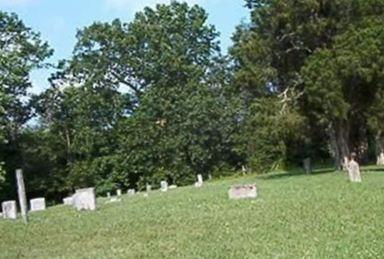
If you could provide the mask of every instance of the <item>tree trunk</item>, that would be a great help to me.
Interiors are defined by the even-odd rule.
[[[341,170],[347,170],[347,166],[349,161],[350,146],[349,139],[349,129],[346,122],[342,121],[338,121],[330,124],[329,132],[330,136],[330,142],[333,155],[334,156],[336,169]]]

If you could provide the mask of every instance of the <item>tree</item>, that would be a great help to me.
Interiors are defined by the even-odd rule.
[[[0,111],[1,115],[0,120],[0,148],[1,152],[0,161],[6,161],[5,167],[9,173],[13,173],[16,165],[18,167],[22,166],[22,161],[19,150],[19,140],[21,128],[30,118],[30,109],[27,99],[27,90],[31,85],[29,75],[31,71],[44,65],[43,61],[52,54],[52,50],[49,48],[47,43],[42,41],[39,34],[33,31],[29,28],[18,18],[16,14],[10,14],[0,11]]]

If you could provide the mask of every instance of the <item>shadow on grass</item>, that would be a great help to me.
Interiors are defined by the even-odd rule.
[[[315,175],[324,174],[328,173],[335,172],[335,169],[333,168],[320,168],[318,169],[314,169],[311,174],[306,174],[304,170],[302,169],[294,169],[287,171],[269,174],[260,176],[261,179],[268,180],[279,179],[287,177],[299,176],[308,175],[308,176]]]

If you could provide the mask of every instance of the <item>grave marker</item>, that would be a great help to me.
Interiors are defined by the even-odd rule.
[[[46,209],[46,205],[45,198],[34,198],[36,199],[31,199],[30,202],[30,211],[41,211]]]
[[[95,192],[94,188],[86,188],[77,190],[73,197],[73,204],[77,210],[96,210],[96,201]]]
[[[16,201],[6,201],[2,203],[2,210],[3,218],[6,219],[17,219],[17,212]]]
[[[250,185],[246,185],[232,186],[228,192],[229,198],[232,199],[237,199],[256,198],[257,196],[257,191],[256,184],[252,184]]]

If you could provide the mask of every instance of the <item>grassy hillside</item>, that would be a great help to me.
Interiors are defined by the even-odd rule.
[[[200,189],[192,187],[179,188],[165,193],[153,192],[147,198],[140,194],[133,198],[125,197],[118,203],[105,203],[104,199],[99,199],[99,209],[95,212],[76,212],[71,207],[59,206],[53,207],[43,212],[37,212],[30,215],[30,223],[27,227],[19,220],[15,222],[0,220],[0,258],[26,257],[31,258],[210,258],[378,258],[384,254],[384,172],[377,171],[364,172],[362,184],[350,184],[343,173],[319,173],[311,176],[301,175],[277,174],[266,177],[249,176],[210,182]],[[233,183],[258,183],[259,199],[235,201],[227,199],[227,190]]]

